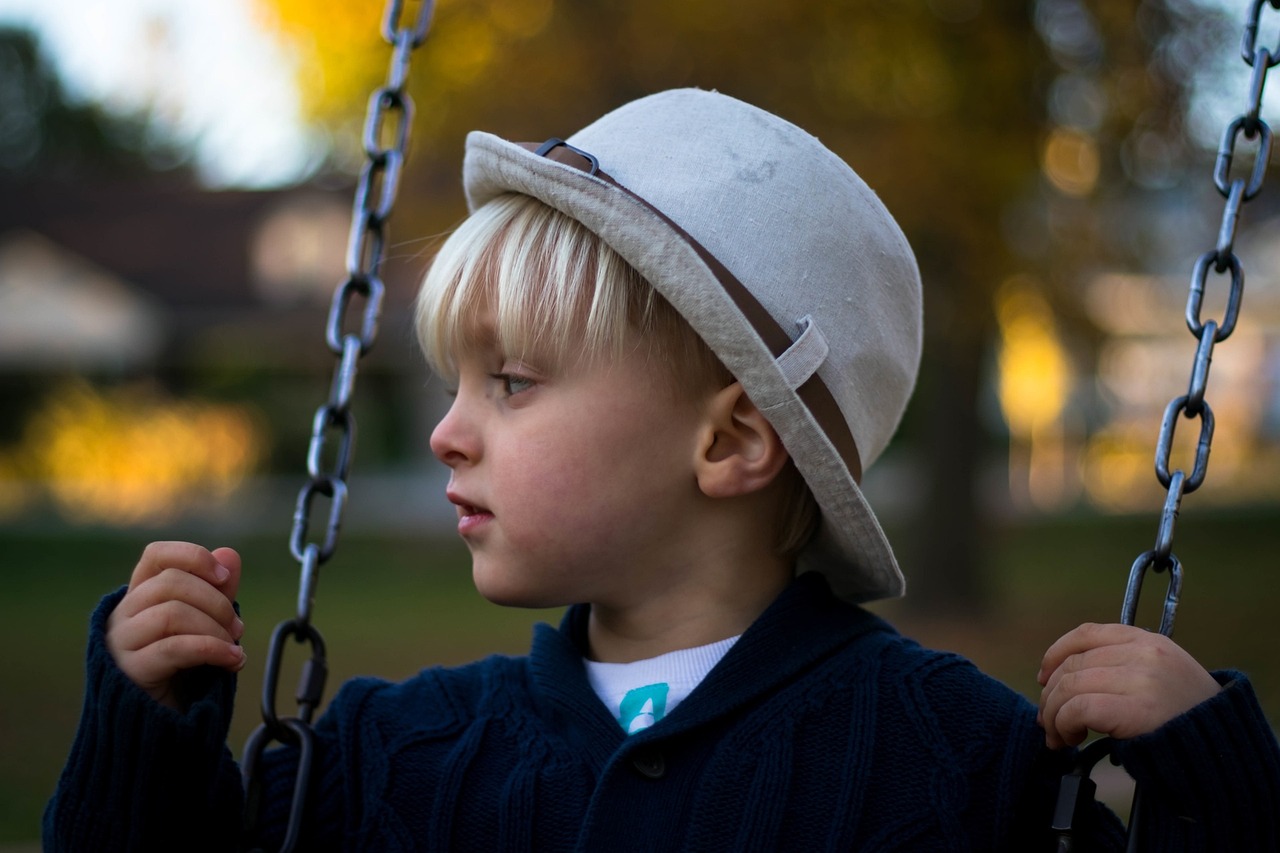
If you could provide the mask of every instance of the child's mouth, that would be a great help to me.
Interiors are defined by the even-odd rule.
[[[469,505],[459,505],[458,530],[459,534],[465,537],[476,532],[493,518],[493,514],[485,509]]]
[[[486,508],[469,502],[460,496],[450,491],[447,495],[448,499],[457,506],[458,520],[458,531],[460,535],[466,536],[493,518],[493,513]]]

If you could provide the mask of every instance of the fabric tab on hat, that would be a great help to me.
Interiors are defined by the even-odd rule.
[[[827,342],[811,316],[806,316],[800,322],[802,332],[792,345],[776,359],[776,363],[789,387],[795,390],[805,383],[819,368],[828,356],[829,350]]]

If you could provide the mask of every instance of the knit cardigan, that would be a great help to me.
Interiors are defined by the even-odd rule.
[[[1047,751],[1033,705],[956,655],[924,649],[866,610],[837,601],[820,575],[807,574],[793,582],[677,709],[649,729],[627,737],[592,692],[583,667],[588,608],[570,607],[559,630],[539,624],[528,657],[494,656],[463,667],[429,669],[399,684],[359,677],[343,686],[316,726],[316,759],[300,851],[601,851],[1052,850],[1050,823],[1057,782],[1071,755]],[[46,851],[231,851],[252,844],[279,849],[298,754],[288,747],[266,752],[261,837],[242,839],[240,775],[225,744],[235,679],[210,668],[185,714],[154,703],[116,668],[103,642],[106,617],[122,595],[106,597],[92,618],[86,698],[79,731],[44,823]],[[1227,673],[1225,690],[1157,731],[1120,744],[1119,756],[1143,785],[1147,850],[1280,851],[1280,751],[1245,677]],[[1120,820],[1098,805],[1081,849],[1122,850],[1124,843]]]

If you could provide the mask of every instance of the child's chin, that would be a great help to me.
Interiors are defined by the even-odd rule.
[[[473,582],[480,595],[493,604],[506,607],[539,609],[562,606],[566,603],[549,594],[544,590],[536,590],[504,578],[497,577],[473,567]]]

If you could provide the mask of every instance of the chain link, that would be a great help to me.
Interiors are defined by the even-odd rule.
[[[1214,184],[1226,201],[1215,247],[1199,256],[1193,268],[1186,310],[1186,324],[1197,343],[1187,393],[1172,400],[1165,409],[1156,446],[1155,465],[1157,479],[1168,491],[1154,549],[1141,555],[1132,567],[1122,615],[1125,624],[1134,624],[1142,576],[1148,568],[1172,573],[1160,632],[1171,635],[1181,581],[1181,568],[1172,550],[1174,525],[1183,496],[1200,488],[1206,476],[1214,428],[1213,411],[1205,398],[1214,346],[1229,338],[1238,324],[1245,283],[1245,271],[1234,250],[1241,208],[1260,193],[1269,163],[1272,131],[1260,115],[1267,70],[1278,63],[1269,48],[1256,46],[1264,5],[1280,9],[1280,0],[1252,0],[1241,43],[1242,59],[1253,68],[1245,111],[1227,124],[1212,168]],[[1201,421],[1191,473],[1170,468],[1174,437],[1179,417]],[[1220,277],[1230,273],[1225,312],[1220,320],[1202,318],[1203,300],[1211,272]],[[1256,141],[1253,164],[1247,178],[1231,174],[1239,138]]]
[[[1280,9],[1280,0],[1252,0],[1250,11],[1245,23],[1241,47],[1241,54],[1245,63],[1251,67],[1268,69],[1280,63],[1280,48],[1276,51],[1269,51],[1265,48],[1256,49],[1256,41],[1262,14],[1262,8],[1268,1],[1274,9]],[[1260,101],[1261,84],[1256,87],[1257,96],[1256,100]]]
[[[289,542],[290,551],[301,569],[295,618],[280,623],[273,632],[268,651],[262,697],[262,722],[245,744],[242,771],[246,794],[245,827],[249,832],[257,827],[262,790],[261,756],[273,741],[297,748],[298,756],[287,827],[280,853],[291,853],[299,843],[314,754],[314,735],[310,723],[322,700],[327,671],[325,643],[311,621],[321,565],[334,555],[348,496],[347,480],[355,448],[356,422],[351,408],[360,358],[373,347],[385,288],[378,273],[386,243],[386,226],[396,199],[412,123],[413,104],[406,90],[412,51],[428,38],[434,3],[423,0],[411,24],[403,25],[405,0],[388,0],[381,26],[382,36],[393,47],[386,83],[375,91],[369,101],[362,139],[366,159],[356,187],[346,257],[347,277],[335,290],[325,328],[326,345],[337,358],[328,399],[314,414],[306,462],[309,478],[298,494]],[[303,664],[296,697],[297,715],[281,717],[276,704],[285,646],[290,639],[309,645],[311,655]],[[307,541],[315,497],[329,499],[328,515],[321,541]],[[331,437],[337,449],[327,455]]]
[[[1154,548],[1139,555],[1131,567],[1121,612],[1121,623],[1135,626],[1142,585],[1148,571],[1167,574],[1168,581],[1159,628],[1161,634],[1171,637],[1183,583],[1183,566],[1173,552],[1174,529],[1183,496],[1199,488],[1206,476],[1214,428],[1214,415],[1205,398],[1214,346],[1230,337],[1238,322],[1245,282],[1244,268],[1233,251],[1241,208],[1259,193],[1265,179],[1271,148],[1272,131],[1260,115],[1266,72],[1280,62],[1274,51],[1256,45],[1264,5],[1280,10],[1280,0],[1251,0],[1241,45],[1241,56],[1252,69],[1245,111],[1227,124],[1213,166],[1213,183],[1226,200],[1215,248],[1200,255],[1194,264],[1186,310],[1186,325],[1197,342],[1187,393],[1171,400],[1163,413],[1155,455],[1155,470],[1158,481],[1167,490]],[[1113,740],[1103,737],[1079,752],[1073,771],[1063,778],[1052,826],[1060,853],[1074,850],[1075,828],[1085,815],[1084,804],[1093,797],[1093,783],[1087,779],[1096,762],[1112,751]],[[1200,421],[1200,430],[1190,475],[1182,468],[1171,468],[1174,436],[1179,417]],[[1226,306],[1221,320],[1201,318],[1204,294],[1210,273],[1231,275]],[[1238,142],[1241,137],[1257,143],[1249,178],[1230,176]],[[1141,789],[1136,789],[1129,824],[1129,851],[1138,849]]]

